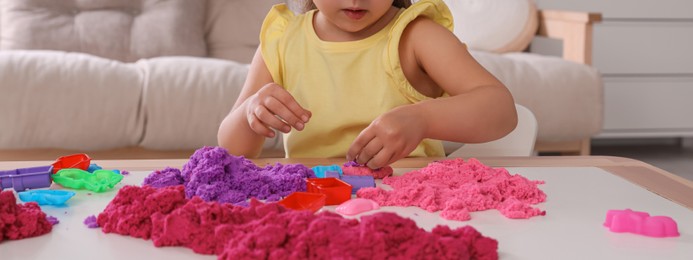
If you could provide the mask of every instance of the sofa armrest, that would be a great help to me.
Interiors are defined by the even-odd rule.
[[[591,65],[592,59],[592,27],[594,23],[601,21],[602,17],[600,13],[576,12],[570,11],[548,10],[539,10],[539,26],[538,35],[556,39],[563,40],[563,58],[575,62]]]

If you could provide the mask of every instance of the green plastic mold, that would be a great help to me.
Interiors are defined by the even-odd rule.
[[[110,170],[97,170],[92,173],[90,173],[82,169],[71,168],[67,169],[62,169],[52,176],[53,181],[65,187],[75,189],[86,189],[95,192],[103,192],[111,189],[123,179],[123,176]]]

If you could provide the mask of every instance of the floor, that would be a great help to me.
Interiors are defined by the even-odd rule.
[[[593,140],[592,151],[592,155],[606,155],[626,157],[639,160],[660,168],[685,178],[693,182],[693,143],[691,140],[677,139],[643,139],[641,140],[621,140],[617,141],[611,140]]]

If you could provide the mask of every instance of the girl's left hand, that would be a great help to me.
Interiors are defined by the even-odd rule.
[[[409,105],[396,108],[378,117],[366,128],[360,133],[352,144],[347,153],[347,161],[355,160],[358,163],[367,166],[372,169],[383,167],[409,155],[424,138],[427,126],[424,119],[417,110],[413,106]]]

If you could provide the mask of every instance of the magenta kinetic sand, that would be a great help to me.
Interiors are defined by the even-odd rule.
[[[36,202],[30,202],[22,204],[17,204],[15,196],[12,191],[0,191],[0,242],[6,239],[11,240],[16,240],[43,235],[52,231],[53,219],[49,219]],[[0,257],[3,255],[0,252]]]
[[[98,224],[104,233],[114,233],[152,240],[155,246],[185,246],[200,254],[216,254],[221,259],[430,259],[497,259],[497,240],[483,236],[471,226],[452,229],[446,226],[438,226],[428,232],[416,226],[415,222],[392,213],[379,213],[361,217],[361,221],[354,219],[346,219],[335,213],[323,212],[316,215],[309,211],[288,210],[275,203],[264,204],[252,199],[249,207],[241,207],[226,203],[206,202],[197,197],[187,199],[182,185],[162,188],[124,186],[98,217]]]
[[[306,178],[316,177],[311,169],[301,164],[284,165],[280,164],[269,165],[262,168],[257,166],[253,162],[242,157],[229,155],[227,151],[220,147],[204,147],[196,151],[184,166],[182,171],[173,168],[169,168],[153,172],[145,179],[143,184],[155,187],[164,187],[178,185],[184,185],[187,199],[197,195],[205,201],[215,201],[246,205],[248,199],[253,198],[270,201],[277,201],[293,192],[306,190]]]
[[[383,180],[383,184],[389,184],[393,189],[389,191],[379,188],[362,188],[357,193],[357,197],[375,200],[380,206],[416,206],[430,212],[441,211],[441,217],[453,220],[471,220],[470,212],[491,209],[497,209],[505,216],[509,218],[526,218],[545,214],[545,212],[530,205],[546,201],[546,194],[537,187],[544,181],[531,181],[520,175],[511,175],[506,169],[489,167],[473,158],[466,162],[461,159],[453,159],[434,162],[424,168],[407,173],[401,176],[388,177]]]

